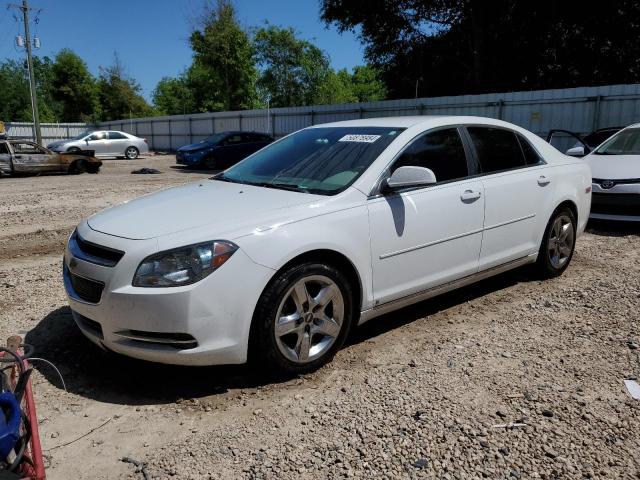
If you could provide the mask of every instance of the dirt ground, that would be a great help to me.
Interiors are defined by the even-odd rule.
[[[531,278],[526,270],[518,270],[374,320],[361,328],[330,365],[313,374],[276,384],[246,367],[182,368],[151,364],[105,354],[82,337],[72,321],[61,282],[61,255],[67,237],[81,219],[105,207],[159,189],[206,177],[211,173],[175,168],[171,157],[158,156],[134,161],[107,160],[99,175],[0,178],[0,339],[19,332],[35,349],[35,355],[50,360],[62,371],[67,391],[54,371],[44,363],[35,361],[34,386],[49,479],[176,478],[448,478],[640,478],[640,402],[629,396],[622,380],[640,375],[639,323],[640,299],[640,228],[614,224],[591,224],[587,234],[580,238],[572,264],[562,277],[544,283]],[[161,169],[160,175],[131,175],[130,170],[144,166]],[[121,460],[124,456],[141,463],[137,466]],[[503,428],[512,421],[525,426]]]

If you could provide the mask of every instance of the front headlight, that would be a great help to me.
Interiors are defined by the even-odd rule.
[[[142,287],[172,287],[192,284],[201,280],[222,266],[233,254],[239,248],[234,243],[217,240],[187,246],[161,252],[150,256],[143,260],[136,271],[133,281],[133,286]]]

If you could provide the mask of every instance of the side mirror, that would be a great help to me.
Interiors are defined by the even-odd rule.
[[[432,185],[437,183],[436,177],[433,171],[425,167],[409,166],[403,166],[405,167],[400,167],[388,178],[384,180],[382,186],[384,191],[393,191],[410,187],[415,187]]]
[[[576,157],[581,157],[585,156],[588,152],[585,151],[585,147],[583,146],[576,146],[572,148],[571,148],[566,151],[566,155]]]

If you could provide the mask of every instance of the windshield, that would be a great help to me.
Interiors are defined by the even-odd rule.
[[[218,133],[206,138],[200,141],[202,142],[199,143],[208,143],[213,144],[217,143],[226,137],[226,134],[222,133]]]
[[[244,161],[217,175],[212,179],[327,195],[334,195],[344,190],[356,180],[389,145],[403,129],[380,127],[327,127],[302,130],[266,147]]]
[[[91,131],[86,131],[70,139],[71,140],[80,140],[82,139],[91,133]]]
[[[608,140],[599,148],[594,152],[595,154],[606,155],[640,155],[640,128],[633,128],[622,131]]]

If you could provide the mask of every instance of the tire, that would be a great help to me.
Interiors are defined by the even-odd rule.
[[[68,172],[71,174],[81,174],[85,172],[86,170],[86,162],[83,160],[75,160],[70,166]]]
[[[206,169],[213,170],[215,170],[217,166],[217,161],[215,157],[212,156],[206,157],[202,163],[202,167]]]
[[[136,159],[139,155],[139,151],[136,147],[132,146],[129,146],[125,151],[125,158],[126,158],[130,160]]]
[[[67,149],[67,153],[77,153],[81,151],[78,147],[71,147]]]
[[[560,207],[555,210],[550,219],[545,230],[535,266],[538,275],[543,278],[553,278],[562,274],[568,266],[572,258],[575,248],[576,236],[577,230],[575,217],[572,211],[567,207]]]
[[[350,331],[355,309],[353,288],[345,275],[333,266],[315,262],[310,262],[292,266],[278,274],[265,289],[258,302],[253,318],[249,351],[250,361],[272,374],[289,376],[311,372],[331,361],[336,352],[341,348]]]

